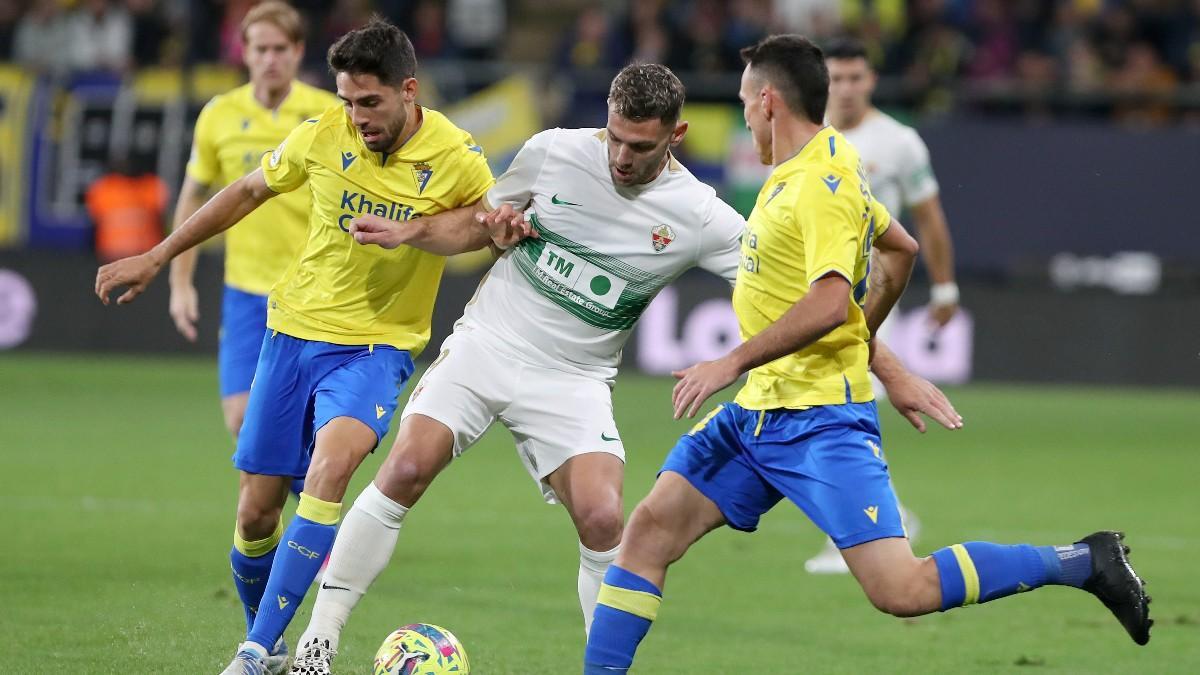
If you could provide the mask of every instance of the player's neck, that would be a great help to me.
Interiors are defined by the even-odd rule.
[[[824,128],[824,124],[819,124],[789,116],[778,116],[772,122],[772,156],[774,160],[774,165],[778,166],[798,154],[812,138]]]
[[[291,89],[292,84],[290,80],[283,88],[273,90],[263,84],[255,83],[253,86],[253,96],[260,105],[269,110],[275,110],[289,94]]]
[[[830,116],[830,122],[836,129],[842,132],[851,131],[859,126],[870,116],[874,113],[875,109],[873,106],[867,106],[861,113],[842,116]]]
[[[419,130],[423,122],[423,109],[414,102],[409,110],[405,124],[397,140],[394,144],[388,151],[389,154],[396,152]]]

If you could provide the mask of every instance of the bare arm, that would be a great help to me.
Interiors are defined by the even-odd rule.
[[[97,275],[95,291],[105,305],[109,303],[109,294],[121,287],[129,287],[117,300],[118,304],[129,303],[142,292],[165,264],[183,252],[228,229],[277,193],[268,189],[261,167],[229,185],[207,202],[170,235],[147,253],[123,259],[101,267]]]
[[[888,229],[874,243],[873,261],[871,285],[864,311],[866,321],[870,334],[874,335],[901,296],[909,281],[919,248],[917,241],[910,236],[899,221],[893,219]]]
[[[920,415],[925,414],[949,430],[961,429],[964,421],[944,393],[930,382],[906,370],[896,355],[881,340],[874,340],[871,369],[880,380],[887,392],[889,400],[899,413],[903,416],[919,431],[925,433],[925,424]]]
[[[939,196],[935,195],[926,200],[915,204],[911,208],[926,267],[934,287],[944,290],[935,291],[932,301],[934,316],[939,325],[943,325],[951,319],[958,308],[958,292],[955,283],[953,246],[944,211]]]
[[[814,282],[807,293],[775,322],[721,359],[701,363],[672,374],[679,379],[673,393],[675,419],[685,416],[692,417],[708,397],[732,383],[744,372],[800,350],[816,341],[846,321],[849,307],[850,284],[843,276],[830,274]]]
[[[447,256],[481,249],[490,245],[503,249],[532,232],[522,215],[505,204],[490,213],[484,200],[480,200],[473,204],[433,215],[406,221],[395,221],[372,215],[365,215],[354,218],[350,224],[350,231],[358,244],[375,244],[388,249],[406,245],[439,255]]]
[[[193,281],[195,268],[198,256],[198,249],[190,248],[180,254],[172,261],[169,275],[170,289],[169,312],[179,332],[189,340],[194,342],[197,338],[195,323],[199,318],[199,307],[197,294]],[[178,230],[186,220],[202,207],[207,196],[208,187],[189,177],[185,177],[178,197],[174,215],[172,231]]]

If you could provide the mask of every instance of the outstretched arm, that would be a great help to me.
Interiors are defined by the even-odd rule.
[[[181,253],[228,229],[277,193],[268,188],[261,169],[257,169],[223,189],[190,217],[179,228],[147,253],[129,257],[101,267],[97,274],[95,292],[107,306],[111,292],[123,287],[128,288],[117,300],[118,304],[126,304],[141,294],[164,265]]]
[[[483,199],[473,204],[433,215],[404,221],[395,221],[372,215],[359,216],[351,221],[349,231],[359,244],[375,244],[387,249],[393,249],[401,245],[406,245],[439,255],[447,256],[477,250],[493,244],[502,250],[530,233],[530,226],[525,222],[522,214],[506,204],[495,210],[489,212]]]

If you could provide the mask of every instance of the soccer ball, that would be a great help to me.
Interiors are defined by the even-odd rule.
[[[448,630],[434,625],[424,624],[410,624],[397,629],[384,640],[376,655],[374,663],[374,675],[469,675],[470,669],[466,653],[458,639]]]

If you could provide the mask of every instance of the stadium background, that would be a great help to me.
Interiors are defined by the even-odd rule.
[[[954,242],[964,313],[938,334],[923,319],[928,290],[919,264],[892,342],[912,369],[945,385],[968,421],[965,431],[918,437],[887,413],[900,492],[925,519],[928,545],[984,535],[1006,539],[1074,537],[1098,526],[1126,527],[1156,599],[1156,642],[1137,654],[1093,604],[1056,595],[966,617],[934,617],[900,627],[870,613],[849,581],[805,578],[798,566],[819,538],[795,513],[775,514],[757,538],[722,536],[679,574],[679,607],[650,639],[646,672],[708,672],[745,665],[746,652],[767,659],[753,671],[992,670],[1034,665],[1053,672],[1193,672],[1200,664],[1200,595],[1188,581],[1186,561],[1200,554],[1194,456],[1200,380],[1200,230],[1191,200],[1200,170],[1200,2],[1181,0],[711,0],[590,3],[577,0],[302,1],[310,30],[303,79],[329,88],[323,53],[333,39],[379,11],[410,32],[420,60],[421,100],[473,132],[499,173],[526,137],[547,126],[602,125],[608,80],[630,58],[666,62],[688,85],[691,130],[679,157],[745,213],[763,180],[737,107],[738,48],[770,32],[797,31],[819,39],[849,33],[865,40],[881,77],[876,104],[919,129],[930,148]],[[166,224],[182,176],[195,116],[210,96],[242,83],[237,25],[251,2],[178,0],[0,0],[0,505],[17,516],[5,524],[0,579],[9,636],[35,626],[38,637],[18,647],[16,672],[44,672],[44,654],[84,672],[180,672],[163,644],[217,668],[236,632],[236,611],[220,572],[234,496],[216,398],[214,357],[221,270],[219,241],[200,262],[201,338],[194,346],[176,334],[167,313],[165,279],[132,307],[103,308],[92,295],[102,179],[125,176],[140,187],[122,194]],[[347,636],[349,653],[364,659],[391,624],[437,619],[459,632],[485,673],[573,672],[576,653],[570,531],[559,512],[538,507],[509,453],[508,436],[492,433],[473,459],[454,467],[409,532],[378,595],[402,594],[404,603],[366,602]],[[727,350],[736,333],[723,284],[696,273],[659,297],[630,342],[616,395],[618,418],[631,451],[628,505],[645,493],[658,460],[684,425],[667,421],[668,370]],[[434,324],[434,344],[447,334],[488,259],[461,255],[449,266]],[[139,660],[124,668],[103,656],[114,648]],[[53,637],[68,631],[86,636],[70,650]],[[765,580],[787,577],[789,603]],[[837,626],[871,626],[857,640]],[[355,483],[362,485],[379,461],[373,456]],[[1043,618],[1061,609],[1079,619]],[[731,579],[763,579],[739,589]]]

